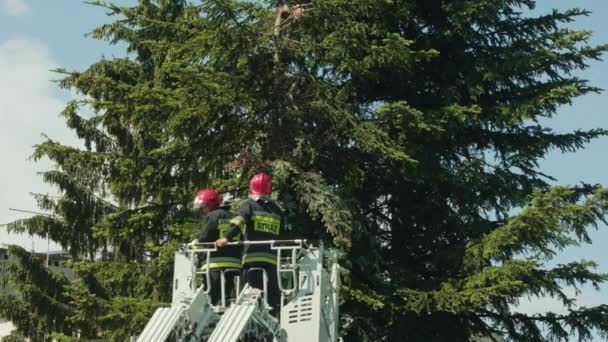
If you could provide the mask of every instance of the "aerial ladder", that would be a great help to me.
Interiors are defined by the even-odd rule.
[[[304,240],[275,240],[234,242],[228,245],[266,244],[277,251],[277,280],[281,294],[280,309],[276,317],[272,315],[266,294],[267,285],[270,280],[263,269],[255,269],[251,271],[263,272],[264,289],[256,289],[247,284],[240,286],[240,277],[234,277],[238,295],[232,296],[226,292],[226,274],[221,274],[221,302],[217,305],[212,305],[209,294],[210,275],[208,268],[199,268],[199,260],[206,260],[208,265],[212,253],[217,251],[213,244],[204,243],[184,245],[175,255],[172,304],[167,307],[158,308],[140,335],[130,340],[138,342],[232,342],[257,341],[288,342],[336,342],[340,340],[338,336],[339,312],[339,266],[336,252],[321,245],[312,247]]]

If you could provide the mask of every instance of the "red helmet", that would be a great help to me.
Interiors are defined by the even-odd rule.
[[[266,196],[270,194],[272,189],[272,180],[271,176],[265,173],[258,173],[251,178],[250,185],[250,194],[258,196]]]
[[[207,207],[209,210],[213,210],[217,208],[223,201],[219,194],[215,190],[211,189],[203,189],[198,192],[195,197],[194,202],[194,207],[197,208]]]

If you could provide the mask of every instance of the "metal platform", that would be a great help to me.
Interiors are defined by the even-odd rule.
[[[287,241],[259,241],[234,243],[230,244],[266,244],[277,251],[277,279],[268,279],[264,275],[264,281],[277,281],[281,292],[280,319],[271,315],[263,289],[253,288],[246,283],[236,299],[228,300],[225,289],[221,289],[221,304],[217,306],[210,305],[209,289],[199,283],[210,284],[209,269],[197,270],[199,256],[209,261],[210,255],[217,250],[210,244],[185,245],[175,256],[172,307],[159,308],[154,314],[136,342],[236,342],[246,340],[284,342],[338,342],[339,267],[336,252],[324,249],[322,245],[317,247],[308,246],[304,240],[289,240]],[[225,287],[225,279],[220,283]],[[269,288],[264,282],[264,289]]]

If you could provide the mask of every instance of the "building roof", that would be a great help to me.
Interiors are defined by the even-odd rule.
[[[46,258],[48,254],[49,259],[58,260],[67,260],[72,258],[66,253],[62,251],[51,251],[44,253],[36,252],[32,253],[41,259],[46,259]],[[2,260],[4,256],[8,255],[7,254],[7,248],[0,247],[0,260]]]

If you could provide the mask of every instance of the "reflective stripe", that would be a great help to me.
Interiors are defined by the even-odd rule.
[[[253,211],[253,216],[262,216],[271,217],[276,219],[280,221],[280,215],[265,211]]]
[[[242,264],[240,259],[236,258],[226,257],[219,257],[215,258],[212,258],[209,264],[211,269],[216,268],[242,268]],[[201,269],[203,269],[203,270],[207,268],[207,264],[206,263],[202,265]]]
[[[232,256],[211,256],[210,259],[211,262],[225,262],[223,261],[230,262],[240,262],[241,260],[241,258]],[[206,262],[206,258],[203,258],[202,261],[203,263]]]
[[[243,268],[243,263],[242,265],[240,261],[213,261],[209,263],[209,267],[212,268]],[[207,264],[203,264],[205,265],[201,266],[201,270],[206,270],[207,268]]]
[[[239,261],[238,263],[232,262],[212,262],[210,263],[210,267],[211,269],[220,268],[235,268],[242,269],[242,265]],[[201,267],[202,270],[208,269],[206,264]]]
[[[220,219],[218,222],[218,228],[219,238],[221,238],[225,237],[225,235],[226,231],[230,228],[231,220],[224,219]],[[239,233],[231,240],[234,241],[240,241],[241,239],[241,234]]]
[[[269,263],[275,265],[277,264],[277,256],[271,253],[259,252],[250,252],[252,253],[247,253],[244,257],[244,264],[249,263],[258,262]]]
[[[275,235],[279,235],[280,231],[280,225],[281,221],[279,216],[270,213],[260,212],[254,212],[254,215],[252,216],[253,226],[254,231],[258,232],[269,233]]]
[[[277,258],[259,257],[246,257],[244,261],[245,264],[250,263],[260,262],[263,263],[267,263],[275,265],[277,264],[276,259]]]
[[[228,222],[231,224],[237,225],[241,230],[242,231],[244,231],[246,227],[245,220],[244,218],[240,216],[237,216],[233,218]]]
[[[245,219],[241,216],[235,216],[234,218],[230,219],[230,223],[236,224],[237,225],[241,225],[245,223]]]

